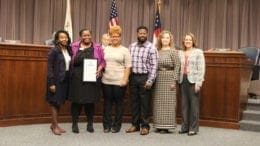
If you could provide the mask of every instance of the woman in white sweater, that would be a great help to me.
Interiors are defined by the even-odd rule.
[[[106,47],[104,50],[104,58],[106,62],[106,66],[105,71],[103,75],[102,81],[103,85],[104,105],[103,126],[105,134],[106,133],[111,132],[116,133],[120,131],[122,122],[123,114],[123,104],[127,83],[128,85],[128,80],[130,72],[131,64],[131,58],[129,50],[125,47],[121,45],[121,35],[122,31],[120,26],[114,26],[109,29],[109,34],[111,38],[111,45]],[[111,117],[113,103],[115,103],[115,117],[113,121],[112,119],[112,115]]]

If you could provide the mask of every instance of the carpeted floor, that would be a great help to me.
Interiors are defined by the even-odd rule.
[[[95,133],[90,133],[86,132],[86,123],[79,123],[80,130],[80,134],[75,134],[71,132],[71,123],[64,123],[59,125],[66,130],[68,131],[61,136],[57,136],[52,134],[49,128],[49,124],[42,124],[28,125],[18,126],[4,127],[0,127],[0,146],[260,146],[260,133],[254,132],[216,128],[204,127],[200,127],[200,131],[198,135],[194,136],[181,135],[176,132],[169,134],[163,134],[155,133],[153,128],[151,132],[148,136],[141,136],[138,132],[129,134],[125,133],[125,129],[131,125],[129,123],[125,123],[119,133],[103,133],[102,123],[94,123]],[[180,128],[179,124],[177,130]]]

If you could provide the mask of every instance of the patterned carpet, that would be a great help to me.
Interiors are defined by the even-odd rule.
[[[60,136],[56,136],[52,134],[49,128],[49,124],[42,124],[28,125],[18,126],[4,127],[0,127],[0,146],[259,146],[260,142],[259,137],[260,137],[260,133],[254,132],[216,128],[204,127],[200,127],[200,131],[198,135],[194,136],[181,135],[175,132],[168,134],[163,134],[155,133],[153,128],[148,136],[141,136],[138,132],[129,134],[125,133],[125,129],[131,125],[129,123],[125,123],[119,133],[103,133],[102,123],[98,123],[94,124],[95,132],[91,133],[86,132],[86,123],[79,123],[80,132],[79,134],[75,134],[71,132],[71,123],[64,123],[59,126],[68,131]],[[178,129],[181,127],[178,125]]]

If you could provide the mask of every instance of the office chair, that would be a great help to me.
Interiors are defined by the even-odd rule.
[[[248,93],[250,97],[259,96],[260,94],[260,82],[259,78],[260,60],[260,48],[254,47],[241,47],[243,48],[239,48],[238,51],[244,52],[247,58],[252,60],[254,64],[254,68],[253,66],[252,71],[251,82],[249,84]]]

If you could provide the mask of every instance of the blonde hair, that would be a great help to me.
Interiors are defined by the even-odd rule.
[[[160,50],[161,50],[162,46],[162,38],[164,34],[169,34],[170,38],[170,42],[169,46],[172,48],[175,48],[174,39],[174,38],[171,32],[167,30],[163,30],[165,31],[162,31],[159,35],[157,42],[157,49]]]
[[[109,31],[109,35],[112,36],[112,34],[119,34],[121,37],[122,30],[120,26],[114,26],[110,27]]]
[[[189,32],[190,33],[185,34],[183,38],[182,45],[183,43],[183,50],[185,50],[186,52],[187,48],[185,46],[184,41],[185,43],[185,38],[186,36],[190,36],[192,39],[192,41],[193,45],[191,45],[195,48],[199,47],[197,46],[197,42],[195,37],[193,33]]]

